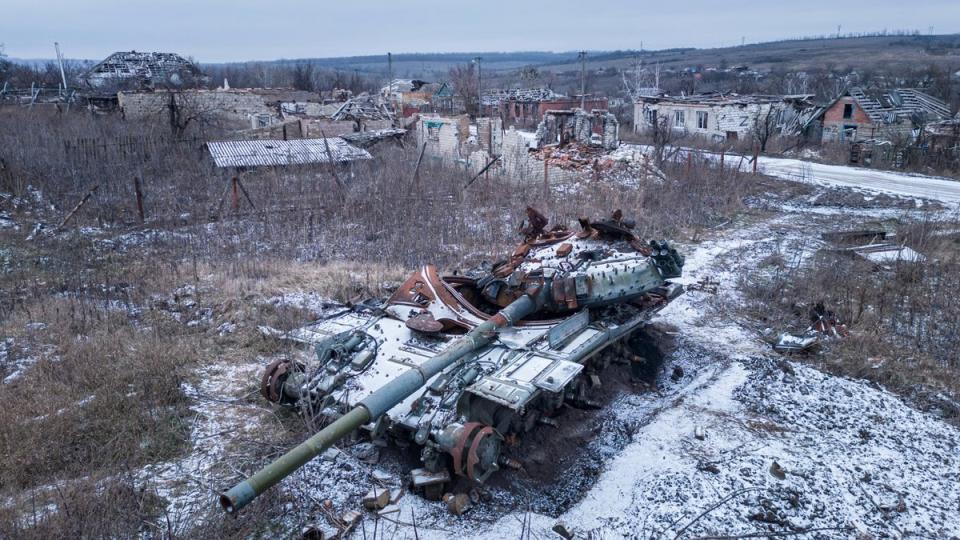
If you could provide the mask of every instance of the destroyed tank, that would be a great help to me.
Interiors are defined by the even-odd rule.
[[[534,209],[528,207],[523,241],[507,259],[463,274],[442,277],[434,266],[422,266],[384,302],[357,304],[290,334],[291,339],[315,348],[316,358],[309,362],[286,360],[270,363],[262,377],[261,392],[267,400],[332,422],[307,440],[219,497],[225,511],[234,512],[343,438],[356,433],[374,440],[418,445],[423,467],[412,471],[414,487],[435,499],[456,475],[481,483],[502,466],[518,463],[501,452],[504,439],[518,437],[542,423],[550,423],[564,405],[588,406],[590,388],[598,383],[597,376],[613,359],[644,360],[624,344],[656,313],[684,291],[681,285],[667,281],[680,276],[684,258],[665,241],[642,242],[632,231],[634,225],[617,211],[610,218],[596,221],[581,219],[578,231],[559,226],[546,230],[547,220]]]

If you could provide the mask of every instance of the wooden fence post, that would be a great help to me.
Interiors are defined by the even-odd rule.
[[[231,181],[232,183],[232,205],[234,212],[239,212],[239,181],[237,177],[233,177]]]
[[[136,198],[136,204],[139,217],[141,223],[145,222],[145,215],[143,203],[143,196],[140,182],[138,177],[134,177],[134,186]]]

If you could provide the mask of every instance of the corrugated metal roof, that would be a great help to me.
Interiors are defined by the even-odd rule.
[[[270,140],[226,141],[207,142],[207,148],[217,167],[239,167],[282,166],[321,163],[342,162],[371,159],[369,152],[351,145],[341,138],[327,138],[325,144],[324,139]],[[329,144],[329,155],[327,150]]]

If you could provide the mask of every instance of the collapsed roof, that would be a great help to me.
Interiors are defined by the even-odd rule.
[[[420,91],[423,86],[430,84],[429,82],[416,79],[394,79],[391,83],[381,89],[381,94],[385,95],[395,92],[415,92]]]
[[[348,100],[341,105],[331,117],[334,120],[388,120],[394,117],[386,105],[373,96],[363,93],[353,98]]]
[[[678,96],[662,95],[641,95],[638,100],[649,103],[661,103],[659,102],[682,104],[720,106],[741,106],[761,104],[790,103],[801,105],[811,105],[815,94],[777,95],[755,94],[740,95],[742,94],[713,92],[709,93]]]
[[[483,105],[496,105],[503,101],[538,102],[564,97],[548,88],[543,88],[521,89],[516,88],[514,89],[501,89],[486,91],[483,95]]]
[[[88,86],[95,88],[114,86],[155,87],[179,87],[207,83],[208,79],[194,63],[175,53],[130,51],[114,53],[85,73],[81,78]]]
[[[911,120],[918,116],[922,117],[927,120],[942,120],[950,118],[950,109],[946,103],[919,90],[907,88],[884,90],[866,90],[857,86],[848,90],[847,94],[854,99],[874,123],[895,123],[905,120]]]

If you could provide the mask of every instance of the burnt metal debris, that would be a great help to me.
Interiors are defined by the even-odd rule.
[[[503,440],[513,440],[555,415],[563,405],[588,406],[590,391],[599,381],[598,374],[613,361],[626,363],[644,360],[628,339],[656,313],[683,292],[683,287],[667,280],[681,276],[684,258],[665,241],[642,242],[633,232],[633,223],[618,211],[605,220],[580,219],[580,231],[558,225],[548,228],[547,219],[533,208],[528,208],[523,242],[506,259],[457,275],[442,277],[434,266],[422,266],[384,302],[369,301],[289,334],[291,339],[316,349],[315,359],[275,361],[265,371],[260,392],[270,401],[333,422],[282,457],[219,496],[222,507],[233,513],[343,438],[357,431],[376,442],[418,446],[423,467],[413,471],[413,485],[428,497],[439,498],[456,476],[480,483],[502,467],[517,468],[519,461],[503,452]]]

